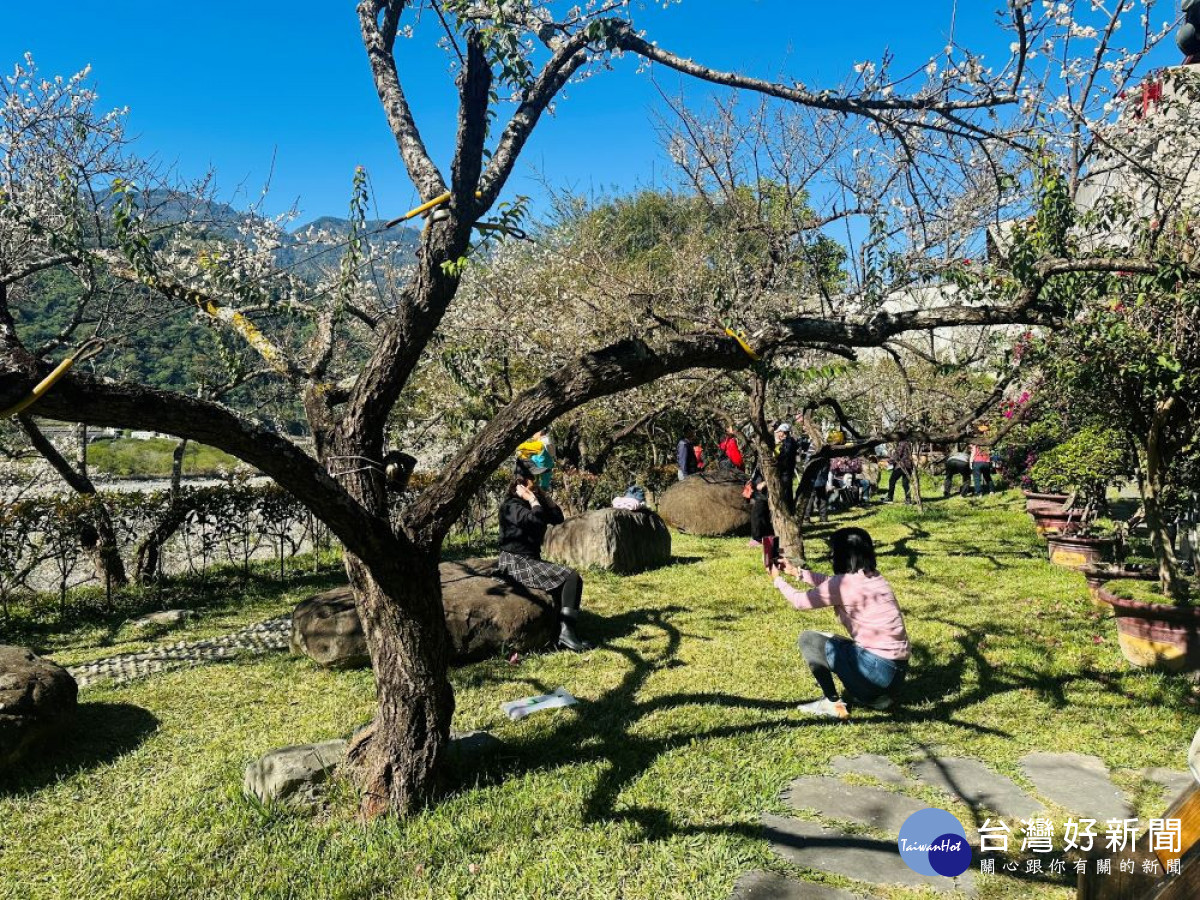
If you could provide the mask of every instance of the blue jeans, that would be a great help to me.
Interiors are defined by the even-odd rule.
[[[983,494],[990,493],[992,489],[991,466],[991,462],[972,462],[972,470],[973,486],[975,495],[979,496]]]
[[[845,638],[831,637],[826,644],[825,656],[830,668],[842,683],[849,698],[863,702],[871,702],[886,693],[892,693],[903,683],[908,667],[908,660],[892,660],[878,655]]]

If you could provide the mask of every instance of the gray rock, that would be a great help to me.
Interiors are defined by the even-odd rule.
[[[956,879],[921,875],[908,868],[900,858],[896,842],[846,834],[825,828],[815,823],[791,818],[767,815],[763,817],[765,835],[775,853],[787,861],[804,868],[827,872],[878,885],[928,886],[940,894],[959,890],[973,897],[975,892],[973,872],[969,869]]]
[[[1094,756],[1072,753],[1051,753],[1035,752],[1025,756],[1020,761],[1023,770],[1041,795],[1066,810],[1102,821],[1112,818],[1125,818],[1133,815],[1133,811],[1121,792],[1110,780],[1107,768],[1101,760]]]
[[[321,593],[302,601],[293,612],[289,644],[292,654],[307,656],[326,668],[346,669],[367,666],[370,660],[365,637],[350,588],[346,586]]]
[[[168,627],[174,627],[185,623],[192,614],[191,610],[179,609],[172,609],[151,613],[129,622],[130,626],[135,629],[142,629]]]
[[[812,776],[795,779],[783,793],[782,799],[796,811],[812,810],[824,817],[852,822],[897,835],[903,823],[912,813],[928,808],[926,804],[915,799],[886,789],[848,784],[837,778],[826,776]]]
[[[888,758],[877,754],[862,754],[851,757],[845,756],[837,756],[832,759],[831,764],[834,771],[840,774],[854,774],[867,776],[888,784],[903,785],[911,782],[898,765]]]
[[[557,606],[550,594],[528,588],[492,574],[495,568],[494,559],[470,559],[463,561],[442,563],[440,567],[443,605],[455,663],[462,663],[489,657],[501,652],[527,652],[545,647],[557,638],[559,627]]]
[[[502,741],[489,732],[480,730],[473,730],[468,732],[452,733],[451,742],[451,751],[461,758],[474,758],[495,751],[503,745]]]
[[[702,536],[725,536],[749,534],[750,512],[749,502],[742,495],[744,479],[698,474],[676,483],[664,492],[659,501],[659,512],[664,519],[679,530]]]
[[[591,511],[548,529],[542,553],[548,559],[558,561],[577,569],[599,568],[621,574],[632,574],[667,564],[671,558],[671,540],[669,531],[662,519],[652,511],[632,511],[610,508]]]
[[[244,771],[243,792],[265,803],[279,802],[310,803],[317,799],[321,787],[344,759],[348,744],[347,740],[332,740],[320,743],[290,746],[273,751],[248,765]]]
[[[60,732],[71,720],[76,709],[78,689],[76,682],[65,669],[36,655],[29,649],[11,645],[0,645],[0,769],[19,762],[48,738]]]
[[[494,575],[495,559],[471,559],[440,564],[443,606],[455,664],[464,663],[505,652],[537,650],[551,643],[558,635],[558,611],[552,596]],[[321,665],[332,668],[350,668],[369,665],[369,655],[350,587],[345,586],[319,594],[300,603],[293,612],[289,645],[294,654],[308,656]]]
[[[818,883],[810,882],[766,872],[754,871],[741,876],[735,885],[731,900],[858,900],[857,896],[846,891]]]
[[[1148,780],[1155,782],[1164,788],[1166,802],[1170,803],[1186,790],[1193,786],[1197,780],[1190,771],[1178,771],[1170,769],[1154,767],[1143,769],[1140,774]]]
[[[920,780],[964,801],[973,808],[990,810],[1003,816],[1025,818],[1046,813],[1045,807],[1026,793],[1011,779],[993,771],[975,759],[950,757],[944,758],[932,757],[913,765],[914,772]]]

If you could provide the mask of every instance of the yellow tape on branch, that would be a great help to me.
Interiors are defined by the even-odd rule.
[[[750,358],[754,361],[759,361],[759,355],[751,348],[746,339],[744,332],[736,331],[729,327],[725,327],[725,332],[728,336],[733,337]]]
[[[31,406],[52,389],[57,382],[77,363],[94,357],[104,349],[105,342],[93,337],[80,346],[76,351],[61,362],[23,399],[15,405],[0,413],[0,419],[5,419],[19,414]]]
[[[393,219],[384,224],[384,228],[390,228],[400,223],[430,211],[439,206],[449,201],[452,195],[451,192],[447,192],[410,210],[401,216]],[[482,196],[482,192],[476,190],[475,195],[477,198]]]

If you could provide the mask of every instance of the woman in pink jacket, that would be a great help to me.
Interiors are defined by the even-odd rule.
[[[775,586],[794,607],[800,610],[833,607],[851,639],[810,631],[802,632],[797,643],[824,695],[824,699],[800,705],[799,709],[811,714],[844,720],[849,717],[848,706],[863,705],[882,710],[890,706],[907,673],[910,648],[902,614],[891,587],[876,569],[875,551],[870,535],[862,528],[841,528],[830,537],[834,573],[832,577],[797,568],[785,560],[782,572],[804,581],[811,588],[804,592],[791,586],[776,568],[770,570]],[[836,674],[845,689],[840,697],[832,675]]]

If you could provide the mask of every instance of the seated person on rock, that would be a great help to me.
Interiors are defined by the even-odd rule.
[[[902,614],[890,585],[876,569],[876,558],[871,536],[862,528],[840,528],[830,537],[834,575],[830,577],[799,568],[784,560],[782,571],[812,586],[805,592],[792,587],[775,567],[770,570],[775,586],[795,608],[802,610],[832,607],[850,635],[850,639],[813,631],[802,631],[797,644],[825,696],[821,700],[799,705],[799,709],[810,714],[844,720],[849,717],[848,706],[865,705],[875,709],[887,709],[906,677],[910,648]],[[844,688],[840,697],[833,677],[836,673]]]
[[[544,470],[526,460],[517,458],[514,478],[500,509],[500,534],[498,568],[504,575],[529,588],[549,592],[559,602],[561,623],[558,646],[577,652],[591,649],[591,645],[581,640],[574,631],[579,614],[583,585],[581,576],[571,568],[542,560],[541,551],[548,525],[562,524],[564,516],[559,506],[535,483]]]

